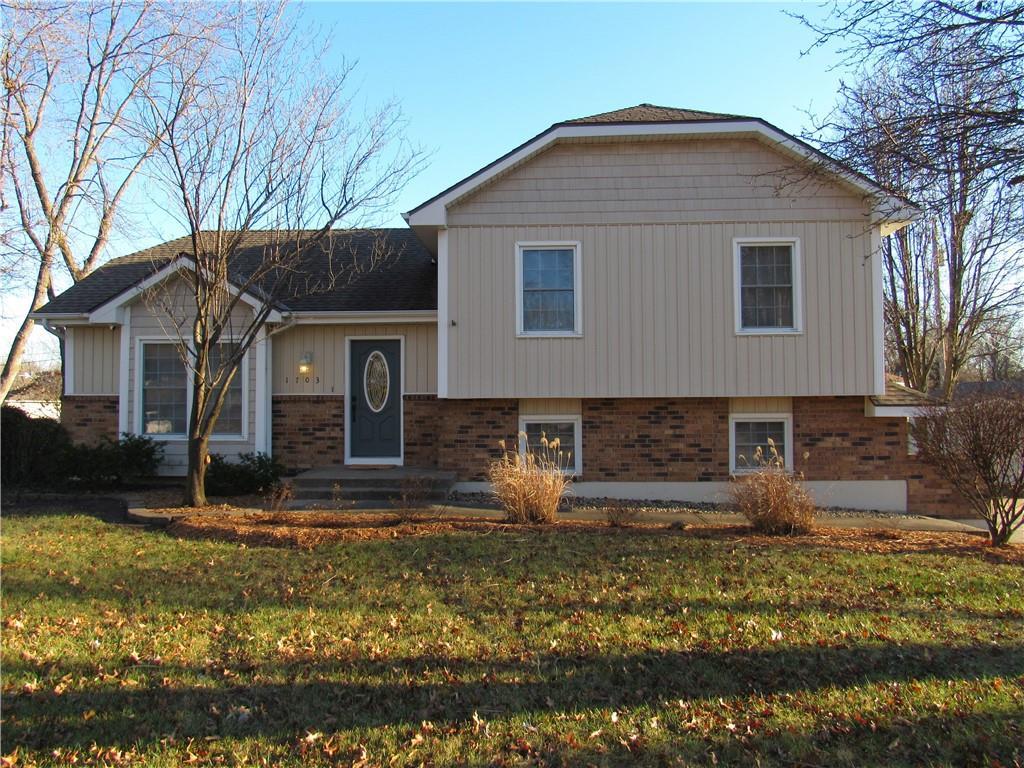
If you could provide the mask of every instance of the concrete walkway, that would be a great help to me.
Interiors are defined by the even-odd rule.
[[[986,530],[982,521],[929,518],[911,516],[831,515],[826,512],[818,515],[817,524],[825,528],[852,528],[985,534]],[[746,521],[742,514],[646,509],[635,520],[641,523],[677,523],[699,525],[743,525]],[[132,521],[155,525],[166,525],[174,520],[194,515],[208,515],[225,514],[221,509],[194,512],[184,509],[171,511],[147,509],[128,499],[127,515]],[[502,511],[492,508],[449,504],[451,505],[431,505],[430,511],[441,516],[470,516],[491,519],[502,519]],[[560,519],[573,520],[604,521],[606,516],[600,509],[582,508],[560,514]],[[337,510],[338,515],[356,511],[361,514],[391,514],[393,510],[379,506]],[[252,508],[237,508],[232,514],[266,514],[267,510]],[[313,510],[288,510],[292,512],[312,511],[325,512],[333,511],[325,507]]]

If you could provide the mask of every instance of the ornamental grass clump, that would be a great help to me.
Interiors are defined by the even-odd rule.
[[[494,494],[505,512],[507,521],[513,523],[550,523],[555,521],[559,505],[569,489],[571,479],[568,469],[572,461],[571,453],[562,449],[558,437],[550,441],[542,432],[539,446],[530,446],[523,432],[518,436],[526,448],[522,452],[508,449],[504,441],[500,442],[502,456],[490,463],[488,474]]]
[[[812,529],[816,510],[812,498],[800,482],[802,477],[788,472],[773,440],[769,437],[767,455],[759,446],[755,452],[752,472],[736,479],[730,490],[732,501],[756,531],[769,534],[796,535],[807,533]]]

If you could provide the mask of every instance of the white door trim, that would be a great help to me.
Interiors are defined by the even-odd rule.
[[[385,465],[404,466],[404,405],[405,383],[405,335],[346,335],[345,342],[344,454],[344,464],[349,465]],[[396,340],[400,341],[399,362],[399,388],[400,448],[398,457],[351,457],[351,431],[350,426],[352,402],[352,380],[351,341],[357,341],[373,341]]]

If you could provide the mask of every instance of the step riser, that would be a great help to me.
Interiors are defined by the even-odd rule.
[[[403,487],[401,483],[386,479],[379,480],[363,478],[356,479],[345,482],[335,481],[327,481],[319,479],[310,479],[294,478],[289,481],[294,489],[327,490],[332,490],[336,485],[343,490],[349,488],[384,488],[391,489]],[[424,486],[433,489],[447,488],[451,486],[452,482],[439,480],[424,484]],[[407,487],[413,487],[412,483]]]

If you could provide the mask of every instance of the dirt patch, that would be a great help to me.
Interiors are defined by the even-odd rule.
[[[607,535],[677,535],[720,540],[759,547],[816,547],[876,554],[900,554],[923,553],[982,558],[993,563],[1024,565],[1024,547],[1016,545],[999,548],[988,547],[984,537],[965,533],[908,531],[885,529],[824,528],[799,536],[769,536],[755,533],[743,525],[693,525],[640,523],[624,528],[614,528],[602,521],[562,520],[550,525],[512,524],[471,516],[424,514],[408,518],[384,514],[289,512],[273,513],[228,514],[226,507],[223,514],[214,509],[175,521],[168,530],[176,536],[241,542],[246,544],[310,548],[326,543],[430,536],[460,532],[471,532],[483,535],[508,531],[541,535],[596,533]]]

